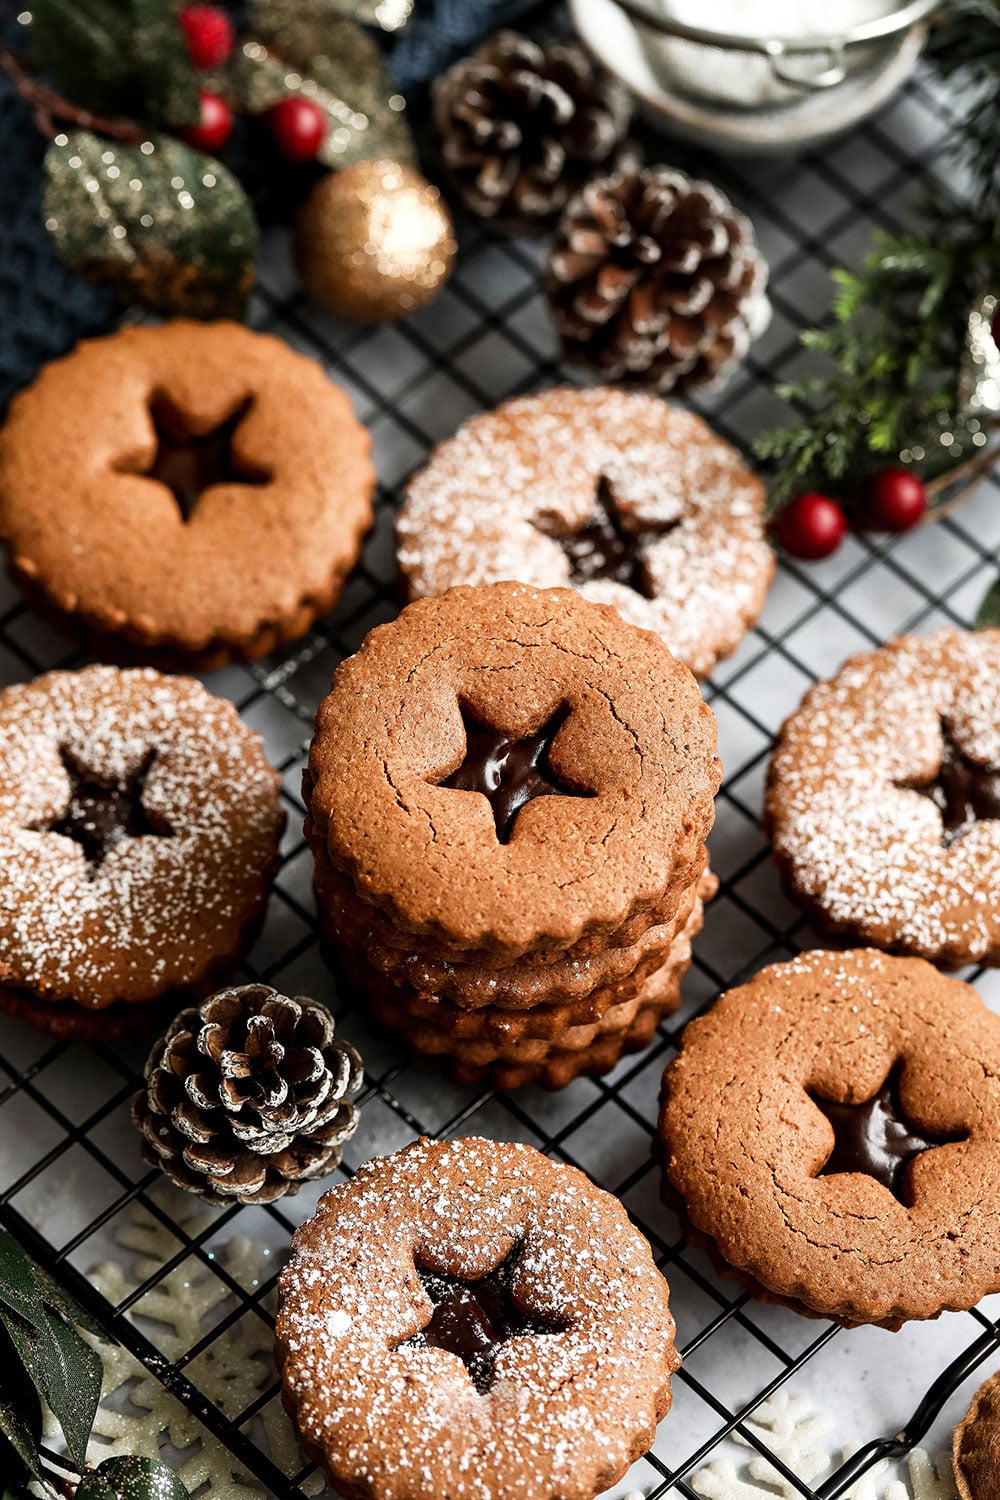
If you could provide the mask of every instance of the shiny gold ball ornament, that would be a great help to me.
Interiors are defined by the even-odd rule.
[[[307,296],[320,307],[340,317],[361,323],[376,323],[409,315],[433,299],[450,273],[456,250],[453,226],[438,189],[413,169],[389,160],[366,160],[321,179],[303,204],[296,224],[296,254],[300,277]]]

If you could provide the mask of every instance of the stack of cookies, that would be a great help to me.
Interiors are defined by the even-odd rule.
[[[350,977],[367,993],[376,1015],[425,1053],[445,1055],[462,1081],[561,1087],[580,1073],[600,1073],[649,1041],[660,1018],[676,1009],[705,899],[714,887],[704,851],[720,776],[714,721],[691,675],[653,634],[625,624],[613,609],[587,602],[574,592],[506,584],[456,589],[410,606],[399,619],[372,632],[357,655],[339,668],[319,715],[306,778],[307,836],[314,852],[319,910]]]

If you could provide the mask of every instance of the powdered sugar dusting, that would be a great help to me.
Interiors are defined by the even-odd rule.
[[[851,658],[834,679],[813,689],[784,728],[772,763],[768,803],[775,855],[794,886],[836,928],[847,929],[876,944],[900,948],[951,964],[1000,955],[1000,820],[980,820],[948,847],[942,847],[942,815],[928,798],[909,787],[930,781],[940,769],[946,732],[965,756],[982,765],[1000,767],[1000,631],[971,633],[955,629],[926,638],[904,637],[873,653]]]
[[[517,399],[470,421],[436,450],[427,467],[412,481],[398,523],[400,562],[415,596],[437,594],[456,584],[484,584],[512,578],[539,587],[565,586],[570,580],[570,563],[555,534],[581,528],[590,516],[599,479],[606,480],[621,523],[630,531],[650,533],[640,550],[652,598],[616,581],[591,581],[579,588],[586,598],[615,606],[630,623],[659,632],[674,653],[701,676],[734,647],[759,612],[773,573],[774,561],[763,530],[763,489],[735,452],[694,415],[651,396],[610,389],[558,390]]]
[[[147,1000],[201,978],[216,962],[233,954],[263,903],[283,821],[277,775],[266,762],[258,735],[242,726],[234,709],[188,678],[166,677],[154,671],[93,667],[81,672],[57,672],[0,693],[0,981],[52,999],[99,1007],[117,1000]],[[173,834],[123,839],[92,872],[78,843],[44,829],[65,812],[71,791],[62,753],[103,785],[124,786],[153,752],[142,795],[145,810]]]
[[[666,1400],[668,1377],[675,1365],[666,1284],[653,1265],[648,1246],[613,1199],[593,1188],[577,1170],[550,1162],[530,1148],[475,1139],[438,1143],[421,1141],[394,1156],[367,1163],[352,1180],[323,1197],[316,1217],[296,1234],[292,1259],[282,1276],[278,1332],[286,1379],[307,1444],[325,1452],[332,1476],[392,1500],[446,1494],[457,1500],[512,1500],[527,1493],[588,1496],[622,1472],[646,1443]],[[511,1294],[533,1318],[570,1323],[564,1332],[510,1340],[497,1354],[491,1389],[481,1396],[459,1358],[436,1348],[396,1347],[426,1324],[431,1311],[413,1264],[475,1280],[513,1254],[516,1258]]]

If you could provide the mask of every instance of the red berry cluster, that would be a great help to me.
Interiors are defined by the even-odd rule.
[[[848,525],[844,510],[836,500],[820,493],[810,492],[798,495],[780,512],[774,527],[776,537],[783,549],[795,558],[812,561],[824,559],[836,551],[847,533]],[[926,511],[928,500],[926,488],[917,475],[904,468],[887,468],[874,474],[863,487],[860,497],[857,518],[860,525],[874,530],[898,533],[908,530],[920,520]]]
[[[308,162],[316,157],[326,133],[326,116],[316,103],[304,97],[289,95],[277,102],[265,113],[268,129],[280,153],[291,162]],[[226,11],[217,5],[197,3],[180,10],[178,17],[193,65],[201,70],[220,67],[231,55],[235,39],[232,23]],[[199,93],[200,113],[198,121],[181,132],[182,138],[195,149],[216,154],[225,148],[235,124],[232,108],[220,94],[203,88]]]
[[[316,103],[299,95],[287,95],[271,107],[267,113],[267,122],[272,138],[283,156],[293,162],[308,162],[315,158],[326,134],[327,117]]]
[[[199,3],[187,6],[180,13],[178,19],[185,38],[192,62],[197,69],[209,69],[221,66],[231,56],[234,40],[232,24],[227,13],[216,5]]]

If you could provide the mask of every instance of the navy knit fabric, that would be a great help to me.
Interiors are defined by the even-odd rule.
[[[114,300],[62,268],[51,249],[41,218],[42,162],[45,144],[34,125],[29,111],[5,84],[0,87],[0,139],[3,143],[3,169],[0,173],[0,405],[47,360],[71,347],[79,338],[106,325],[117,309]]]
[[[513,21],[528,9],[538,9],[537,0],[434,0],[434,4],[421,8],[418,4],[410,24],[395,43],[389,61],[390,68],[397,86],[404,93],[431,80],[457,58],[474,47],[485,34]]]

